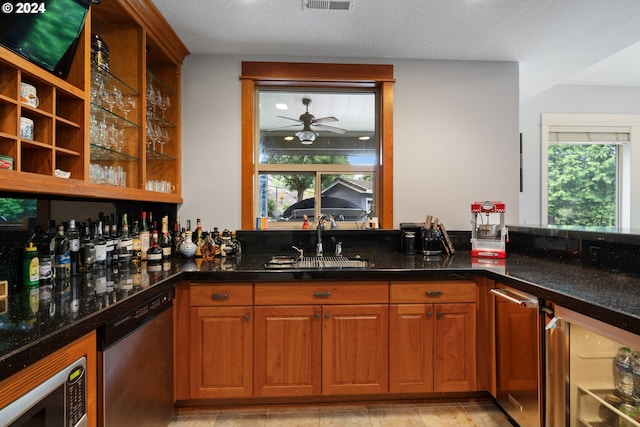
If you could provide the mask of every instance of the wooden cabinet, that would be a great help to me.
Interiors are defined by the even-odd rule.
[[[253,310],[250,284],[230,285],[192,285],[191,290],[195,296],[190,301],[189,344],[189,390],[191,398],[245,397],[252,395],[253,329]]]
[[[475,282],[465,281],[444,281],[442,282],[391,282],[390,299],[391,300],[389,370],[391,392],[431,392],[476,391],[476,323],[475,304],[477,291]]]
[[[254,311],[254,396],[312,396],[321,394],[321,307],[316,305],[307,306],[255,306]]]
[[[181,178],[180,103],[181,63],[188,52],[150,0],[114,0],[91,6],[68,77],[63,80],[0,46],[0,156],[13,158],[13,170],[0,169],[0,190],[6,191],[133,200],[159,201],[158,191],[163,191],[162,202],[181,203]],[[91,62],[91,45],[92,33],[98,34],[109,47],[108,70]],[[37,107],[20,102],[20,83],[28,83],[35,86],[40,103]],[[21,117],[33,122],[33,139],[20,135]],[[154,87],[154,95],[161,94],[164,101],[160,109],[154,98],[147,97],[147,90]],[[68,173],[66,178],[58,177],[56,170]]]
[[[98,425],[97,406],[98,396],[97,375],[98,369],[97,365],[96,336],[94,331],[45,357],[10,377],[0,382],[0,408],[4,408],[8,404],[23,396],[53,376],[68,365],[84,356],[86,360],[86,400],[87,426],[94,427]]]
[[[323,309],[322,362],[322,393],[326,395],[357,394],[379,394],[388,392],[388,305],[337,305],[333,306],[325,305]]]
[[[255,299],[256,325],[254,350],[255,394],[263,396],[278,396],[360,394],[388,393],[388,282],[357,282],[323,283],[310,282],[290,285],[275,283],[262,283],[254,285]]]

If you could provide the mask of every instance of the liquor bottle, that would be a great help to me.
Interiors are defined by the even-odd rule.
[[[162,233],[159,237],[161,241],[159,243],[163,253],[163,259],[168,259],[171,257],[172,251],[171,238],[170,240],[168,229],[168,216],[164,216],[162,219]]]
[[[231,231],[231,240],[233,247],[233,255],[237,256],[241,254],[242,252],[241,242],[238,239],[236,230]]]
[[[174,254],[177,254],[179,251],[180,244],[183,238],[181,231],[180,220],[179,216],[176,216],[176,222],[174,223],[174,227],[172,239],[172,250]]]
[[[74,219],[70,219],[68,224],[67,235],[70,244],[71,276],[79,274],[80,268],[80,234],[76,226]]]
[[[141,259],[146,261],[146,253],[150,246],[150,234],[147,222],[146,212],[142,212],[141,215],[140,229],[139,234],[142,246],[141,247]]]
[[[23,291],[25,308],[27,313],[36,314],[39,309],[39,265],[38,248],[36,247],[35,234],[29,239],[24,249],[23,256]]]
[[[209,232],[204,232],[202,241],[201,250],[201,257],[207,260],[212,260],[215,255],[215,247],[214,240]],[[197,252],[196,255],[197,257]]]
[[[195,257],[197,258],[201,258],[203,257],[202,248],[204,241],[203,231],[202,227],[201,220],[200,218],[197,218],[197,223],[195,236],[196,252]]]
[[[148,264],[161,264],[163,256],[163,251],[158,242],[158,235],[157,231],[153,231],[151,239],[149,248],[147,251],[147,260],[146,258]]]
[[[126,212],[122,217],[122,223],[120,235],[117,241],[118,251],[117,249],[118,257],[118,265],[127,265],[131,263],[133,254],[133,241],[129,233],[129,227]]]
[[[107,262],[107,240],[103,237],[102,226],[103,225],[102,221],[97,221],[99,222],[94,223],[93,239],[95,250],[95,264],[101,267],[106,266]],[[113,251],[113,245],[112,248]]]
[[[50,243],[50,248],[52,263],[53,279],[68,279],[71,275],[71,265],[70,244],[69,240],[65,234],[63,225],[59,225],[57,233]]]
[[[93,267],[95,260],[95,245],[91,235],[90,222],[82,222],[82,231],[80,241],[80,272],[86,272],[90,271]]]
[[[51,299],[52,280],[53,276],[51,256],[50,243],[51,239],[55,236],[55,220],[49,220],[49,230],[40,230],[40,233],[38,237],[39,267],[40,304],[42,309],[43,303],[48,304]]]
[[[142,258],[142,241],[139,234],[139,221],[135,220],[132,227],[131,231],[132,245],[133,254],[132,255],[132,263],[138,266]]]

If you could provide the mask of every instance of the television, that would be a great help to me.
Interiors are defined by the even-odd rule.
[[[0,15],[0,45],[59,77],[66,78],[68,74],[85,22],[91,0],[46,0],[36,3],[23,3],[10,1],[3,4],[3,9]]]

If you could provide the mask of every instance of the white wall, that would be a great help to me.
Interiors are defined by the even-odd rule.
[[[640,113],[640,88],[635,87],[588,86],[568,85],[557,85],[540,94],[525,101],[520,104],[520,129],[523,135],[523,148],[524,190],[520,195],[520,223],[537,224],[541,223],[541,214],[540,210],[541,192],[540,162],[541,156],[540,119],[541,113],[588,113],[611,114],[635,114]],[[640,193],[634,198],[632,193],[631,214],[631,228],[640,228]],[[632,174],[632,180],[640,171],[640,163],[636,167],[637,172]],[[638,193],[638,188],[632,188],[632,192]],[[632,146],[632,156],[637,158],[637,153],[634,155]]]
[[[501,200],[507,204],[506,223],[516,223],[518,219],[519,160],[518,127],[518,64],[509,62],[436,61],[422,60],[341,59],[250,57],[227,55],[189,55],[183,67],[183,204],[179,210],[182,223],[189,219],[202,218],[204,227],[240,228],[241,218],[240,188],[241,174],[241,91],[239,78],[242,60],[259,61],[393,63],[396,81],[394,93],[394,228],[401,222],[421,222],[427,214],[436,215],[450,230],[470,230],[470,203],[479,200]]]

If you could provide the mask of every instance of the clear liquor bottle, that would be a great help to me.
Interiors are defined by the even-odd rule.
[[[151,238],[147,221],[146,211],[141,213],[140,229],[139,234],[141,242],[141,259],[146,261],[146,253],[150,246],[150,238]]]

